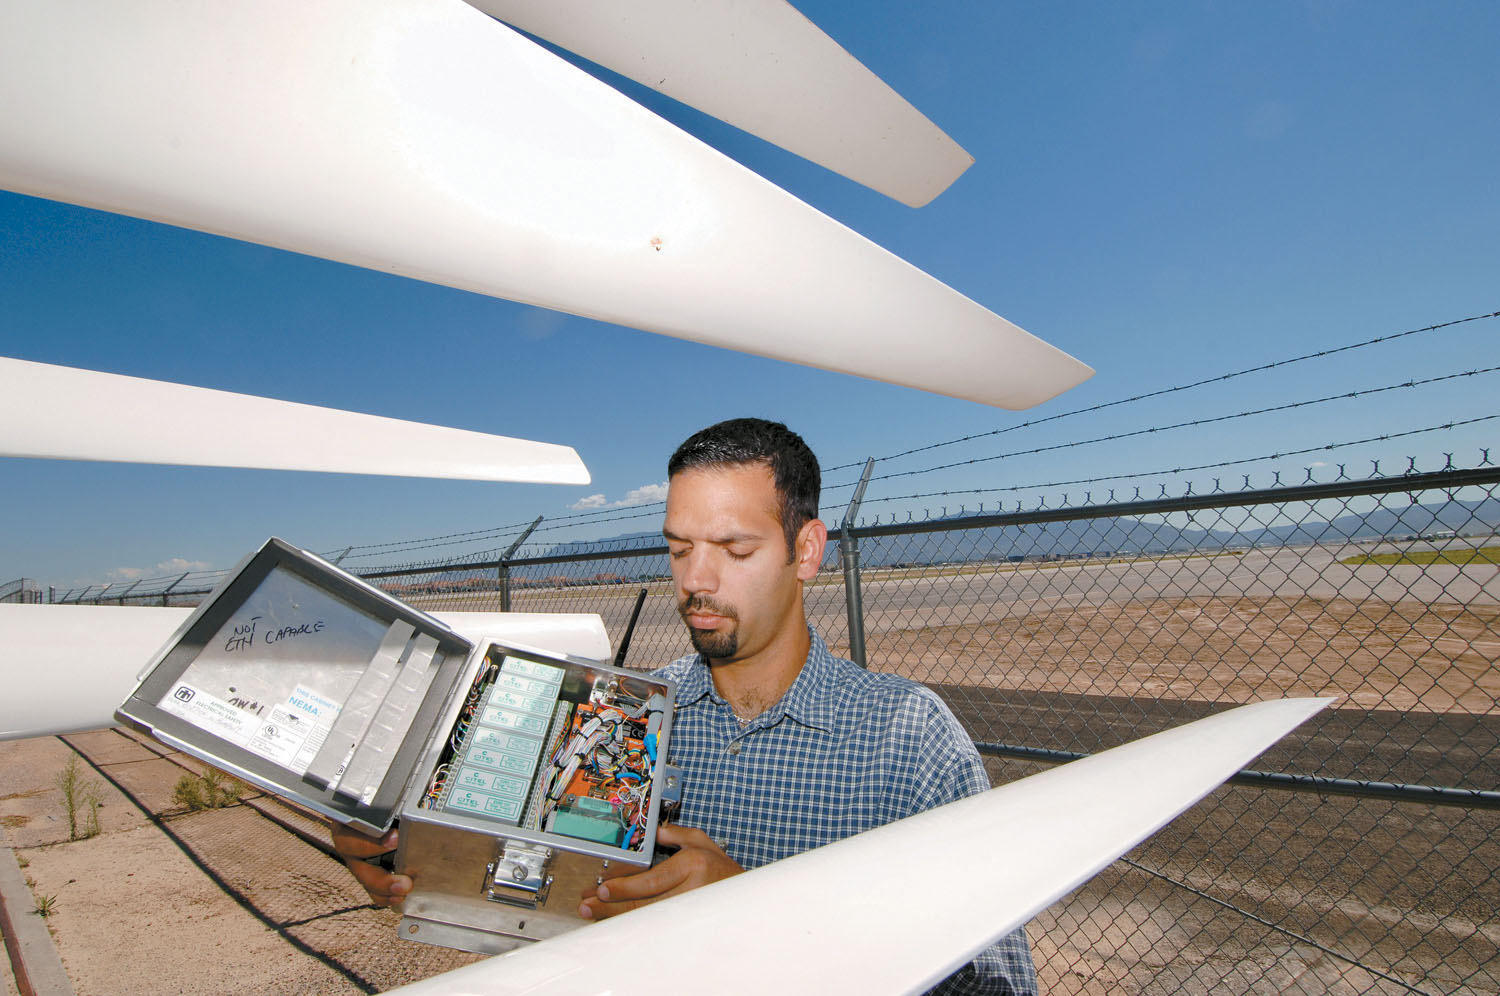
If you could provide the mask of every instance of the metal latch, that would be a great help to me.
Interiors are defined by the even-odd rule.
[[[555,852],[549,847],[535,842],[497,840],[496,858],[487,866],[485,898],[498,902],[535,909],[545,903],[548,889],[554,878],[546,872]]]
[[[681,768],[673,765],[663,764],[663,771],[661,797],[661,812],[663,819],[673,815],[681,804],[683,791],[683,780]]]

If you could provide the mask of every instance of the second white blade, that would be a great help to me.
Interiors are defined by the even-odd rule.
[[[915,208],[924,205],[948,187],[974,160],[956,142],[789,3],[779,0],[750,3],[703,3],[696,0],[633,0],[629,3],[599,3],[594,0],[469,0],[475,7]]]
[[[399,476],[569,484],[589,484],[589,473],[572,447],[519,439],[152,380],[0,357],[0,456],[274,469]]]

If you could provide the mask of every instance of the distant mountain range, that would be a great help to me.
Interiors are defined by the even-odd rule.
[[[1327,520],[1309,517],[1297,522],[1275,521],[1283,516],[1271,505],[1172,513],[1163,521],[1150,522],[1131,517],[1083,519],[1012,526],[950,529],[964,520],[959,517],[932,520],[932,530],[908,535],[860,537],[860,563],[872,567],[984,561],[1021,561],[1117,555],[1147,555],[1255,547],[1292,546],[1360,540],[1413,538],[1438,534],[1486,534],[1500,530],[1500,500],[1488,498],[1480,501],[1452,501],[1436,506],[1415,503],[1399,510],[1381,506],[1364,513],[1349,513]],[[665,575],[665,566],[653,558],[607,556],[561,564],[518,567],[512,573],[519,581],[565,576],[583,581],[600,575],[629,581]],[[542,556],[572,556],[596,552],[657,548],[664,543],[659,533],[642,532],[600,540],[563,542],[549,547]],[[1236,527],[1231,519],[1242,512],[1246,519]],[[837,559],[836,547],[830,545],[829,560]]]

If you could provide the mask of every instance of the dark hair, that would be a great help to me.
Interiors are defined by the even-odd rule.
[[[720,468],[759,463],[771,470],[780,506],[778,512],[791,558],[795,559],[796,538],[804,524],[818,516],[821,482],[819,463],[804,440],[781,423],[755,418],[739,418],[721,422],[696,432],[679,446],[668,462],[668,479],[683,471],[698,468]]]

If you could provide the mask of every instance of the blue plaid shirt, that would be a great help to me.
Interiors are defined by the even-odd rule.
[[[653,672],[679,685],[670,746],[671,761],[683,770],[684,788],[678,823],[707,832],[744,868],[751,869],[988,789],[990,785],[976,749],[946,706],[926,687],[899,676],[870,672],[831,654],[822,638],[812,630],[809,656],[795,682],[777,703],[742,728],[725,700],[714,689],[708,665],[695,653]],[[1037,982],[1024,927],[1003,938],[933,991],[944,994],[1036,994]]]

